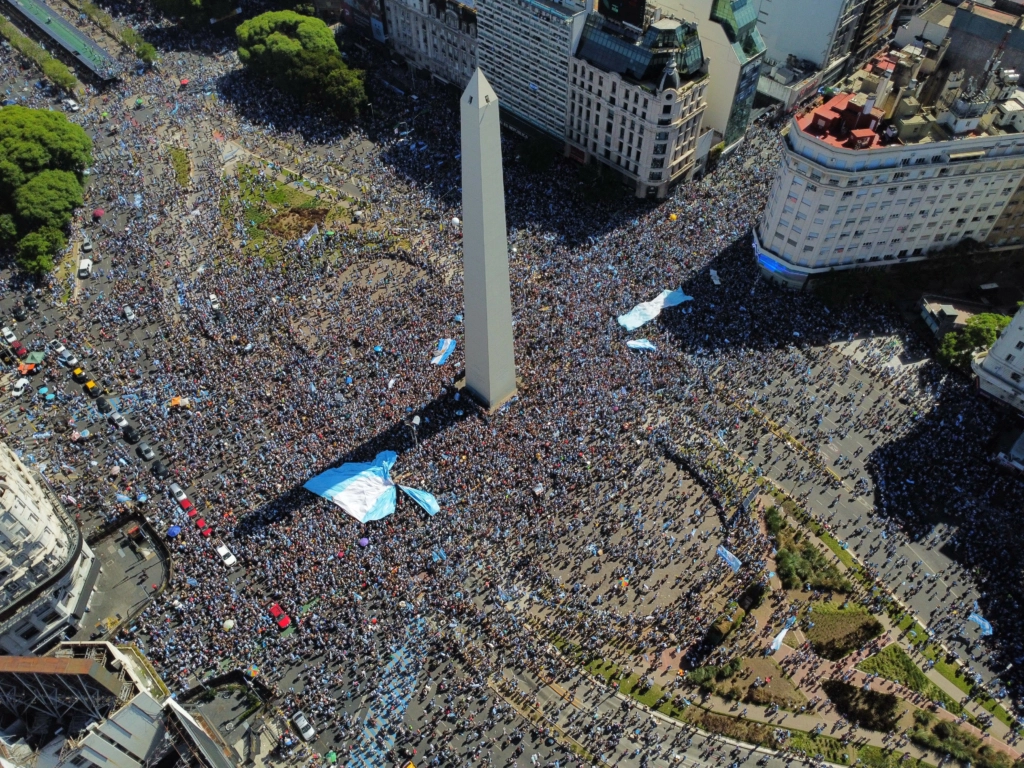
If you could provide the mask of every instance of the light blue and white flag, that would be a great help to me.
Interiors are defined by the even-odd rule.
[[[639,304],[627,313],[617,318],[619,324],[627,330],[632,331],[657,317],[664,308],[675,306],[687,301],[691,301],[693,297],[686,295],[680,290],[669,291],[665,290],[652,300]]]
[[[784,627],[776,636],[773,640],[770,647],[771,653],[775,653],[781,648],[784,639],[789,630],[789,627]]]
[[[730,552],[723,546],[717,546],[717,554],[727,563],[734,573],[740,569],[742,565],[741,561],[736,556]]]
[[[968,620],[976,623],[979,627],[981,636],[991,636],[993,632],[992,624],[975,611],[969,615]]]
[[[641,339],[637,340],[630,340],[625,343],[630,349],[647,351],[656,352],[657,350],[656,346],[652,342],[647,339]]]
[[[394,513],[396,505],[396,486],[390,477],[390,471],[398,456],[392,451],[385,451],[378,454],[372,463],[349,463],[326,471],[312,478],[304,484],[305,488],[337,505],[361,523],[382,519]],[[434,496],[421,490],[402,487],[403,492],[407,493],[415,502],[432,514],[440,509]]]
[[[438,366],[445,364],[456,347],[456,340],[447,338],[438,340],[437,348],[435,351],[435,356],[432,358],[431,363]]]

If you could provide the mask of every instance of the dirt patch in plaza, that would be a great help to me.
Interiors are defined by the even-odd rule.
[[[306,234],[313,226],[323,223],[329,211],[325,208],[298,208],[284,211],[270,218],[265,224],[265,228],[275,235],[287,240],[295,240]]]
[[[808,640],[817,654],[827,659],[835,661],[860,648],[883,632],[883,626],[861,606],[851,605],[844,608],[833,603],[813,603],[809,610],[805,615],[805,621],[813,625],[804,629]]]
[[[739,672],[724,680],[718,681],[715,687],[719,694],[735,700],[741,700],[747,703],[766,706],[774,703],[781,708],[795,711],[807,703],[807,699],[800,691],[792,680],[785,676],[781,668],[774,660],[766,658],[742,658]],[[761,678],[761,685],[755,685],[756,678]],[[771,682],[765,683],[769,678]]]

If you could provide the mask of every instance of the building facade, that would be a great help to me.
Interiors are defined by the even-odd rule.
[[[901,4],[901,0],[867,0],[860,17],[858,28],[851,49],[854,64],[858,64],[866,61],[887,44],[892,33]]]
[[[989,351],[976,357],[972,364],[979,388],[982,392],[1020,411],[1024,411],[1024,307],[1016,314]]]
[[[782,161],[767,205],[755,229],[755,255],[764,276],[788,287],[801,288],[811,276],[837,270],[919,260],[966,239],[985,241],[1024,175],[1024,135],[994,125],[994,106],[1014,90],[1004,82],[1008,73],[996,72],[992,61],[982,87],[955,72],[934,109],[923,109],[914,96],[920,86],[911,79],[904,87],[900,78],[911,77],[886,55],[875,58],[868,72],[855,80],[861,89],[837,94],[821,106],[793,119],[786,135]]]
[[[30,655],[55,640],[64,630],[79,626],[98,574],[99,562],[85,542],[78,527],[40,477],[26,466],[10,448],[0,442],[0,650],[11,655]]]
[[[706,106],[707,68],[695,25],[673,19],[657,18],[641,33],[596,14],[589,15],[576,55],[570,61],[570,88],[565,130],[567,154],[583,162],[593,159],[608,165],[630,180],[638,197],[665,197],[674,185],[690,177],[695,167],[697,143]]]
[[[476,11],[472,5],[451,0],[384,0],[389,39],[395,50],[416,68],[428,71],[436,78],[459,87],[465,87],[476,68],[477,56],[477,34]]]
[[[576,49],[587,15],[585,7],[570,0],[560,3],[549,0],[480,0],[477,5],[477,46],[478,64],[498,96],[503,110],[530,125],[559,139],[563,139],[568,99],[568,82],[569,60]]]
[[[831,85],[845,73],[851,57],[851,50],[867,0],[791,0],[787,2],[761,0],[757,24],[766,49],[758,86],[759,93],[782,103],[783,109],[787,110],[814,94],[820,87]]]

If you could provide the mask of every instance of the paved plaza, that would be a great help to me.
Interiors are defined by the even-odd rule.
[[[38,286],[10,270],[0,273],[3,317],[32,292],[40,308],[12,327],[30,350],[60,339],[170,472],[163,480],[67,371],[51,359],[22,398],[0,393],[0,436],[43,474],[88,533],[127,515],[144,515],[167,541],[170,568],[154,551],[140,560],[115,537],[96,545],[105,570],[80,635],[90,636],[141,610],[113,639],[140,644],[173,691],[181,693],[232,669],[258,675],[277,695],[263,710],[276,735],[300,709],[318,730],[314,743],[282,745],[259,761],[356,766],[570,766],[787,765],[796,759],[885,766],[944,758],[910,736],[943,721],[960,730],[986,765],[1009,765],[1019,758],[1013,711],[1020,688],[1019,552],[1024,485],[992,464],[987,445],[1009,417],[978,397],[969,381],[931,362],[923,342],[897,313],[866,304],[828,310],[812,295],[780,292],[759,278],[749,240],[779,159],[779,127],[762,121],[715,171],[658,206],[629,199],[595,206],[567,160],[535,175],[519,163],[511,136],[503,139],[519,396],[489,416],[460,394],[463,357],[457,94],[412,78],[379,53],[350,51],[354,65],[366,69],[373,108],[354,125],[339,125],[242,76],[229,37],[152,28],[162,64],[91,93],[74,119],[94,138],[94,158],[67,257],[50,281]],[[434,518],[403,498],[394,516],[362,526],[301,486],[314,474],[386,450],[396,451],[395,481],[434,493],[442,507]],[[668,288],[693,297],[631,334],[615,318]],[[5,49],[0,51],[6,96],[35,107],[53,105]],[[874,729],[836,694],[893,704],[887,727]],[[254,721],[236,689],[207,707],[218,724]],[[92,278],[79,281],[74,269],[86,236],[98,255]],[[784,550],[811,564],[799,583],[783,583]],[[458,351],[441,367],[430,362],[439,339],[456,338]],[[905,657],[903,680],[869,670]],[[170,495],[176,482],[196,507],[191,517]],[[275,603],[294,620],[282,633],[269,611]],[[972,613],[991,620],[995,634],[983,639]],[[213,548],[219,543],[239,559],[228,568]],[[656,351],[634,351],[625,342],[643,337]],[[719,550],[741,561],[735,572]]]

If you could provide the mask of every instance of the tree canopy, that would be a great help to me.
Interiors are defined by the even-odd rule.
[[[18,106],[0,107],[0,248],[15,245],[15,261],[25,269],[37,273],[52,270],[53,258],[67,244],[63,231],[68,225],[74,210],[83,204],[81,173],[91,162],[91,141],[82,128],[70,122],[61,113]]]
[[[239,60],[252,72],[271,81],[277,87],[307,101],[315,100],[344,117],[354,117],[366,99],[361,71],[350,69],[344,62],[331,31],[323,21],[291,11],[266,12],[244,22],[236,30]]]
[[[989,348],[994,344],[1000,333],[1013,319],[1009,316],[991,313],[982,313],[969,318],[964,330],[947,332],[943,337],[937,355],[939,362],[969,373],[972,359],[976,354]]]

